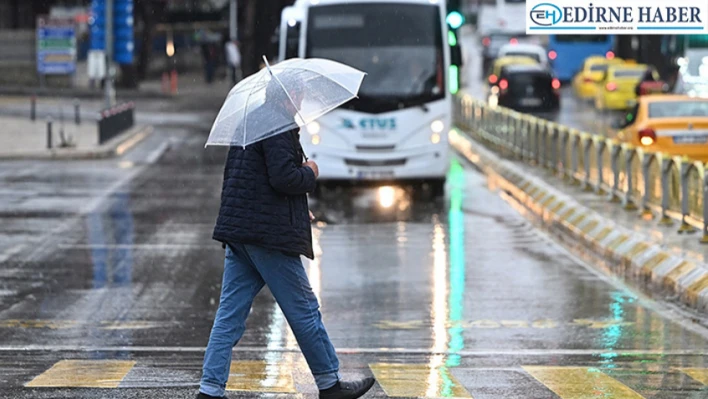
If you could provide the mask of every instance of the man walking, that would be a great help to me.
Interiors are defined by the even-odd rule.
[[[281,308],[295,336],[320,391],[320,399],[355,399],[366,393],[374,384],[373,378],[347,382],[340,380],[338,359],[322,321],[317,298],[313,292],[299,255],[313,259],[311,227],[306,193],[314,191],[316,179],[319,173],[317,164],[312,161],[302,163],[304,155],[300,146],[298,128],[276,135],[246,147],[236,146],[231,147],[226,161],[220,210],[213,237],[225,245],[225,262],[220,302],[205,355],[199,398],[223,398],[230,368],[233,347],[243,335],[246,320],[254,298],[266,284]],[[274,107],[273,101],[267,102],[249,115],[249,120],[278,125],[278,121],[291,120],[294,114],[290,100],[299,105],[298,92],[289,93],[291,99]],[[278,87],[272,80],[266,92],[266,99],[276,100]]]
[[[241,58],[239,49],[236,40],[228,40],[225,44],[224,48],[225,48],[226,59],[232,83],[232,85],[236,85],[239,79],[237,74],[240,70],[241,66]]]

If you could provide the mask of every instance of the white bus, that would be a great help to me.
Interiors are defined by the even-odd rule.
[[[299,47],[301,24],[304,12],[297,2],[294,6],[285,7],[281,13],[281,18],[279,32],[279,46],[278,61],[282,61],[286,59],[298,57],[299,53]]]
[[[444,1],[424,0],[311,0],[305,7],[300,46],[300,57],[332,59],[355,67],[367,73],[359,92],[359,97],[305,127],[302,136],[304,151],[320,165],[320,180],[329,181],[404,182],[423,183],[436,195],[442,195],[449,162],[448,133],[451,126],[452,100],[450,90],[457,80],[450,81],[450,51]],[[459,46],[452,53],[459,58]]]
[[[525,10],[526,7],[525,0],[479,0],[478,6],[477,31],[482,35],[502,34],[519,35],[525,34],[525,27],[526,23]]]

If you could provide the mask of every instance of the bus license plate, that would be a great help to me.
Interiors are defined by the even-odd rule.
[[[358,171],[357,176],[360,179],[380,179],[393,178],[395,173],[391,170],[376,170],[374,171]]]
[[[705,144],[708,140],[708,135],[680,135],[675,137],[674,135],[673,140],[675,144]]]
[[[520,100],[520,105],[523,106],[538,106],[542,104],[542,100],[538,98],[526,98]]]

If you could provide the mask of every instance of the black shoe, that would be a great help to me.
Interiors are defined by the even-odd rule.
[[[319,399],[355,399],[362,396],[371,389],[375,382],[374,378],[369,377],[358,381],[339,381],[332,387],[324,390],[320,390],[319,395]]]
[[[218,397],[208,395],[200,392],[196,398],[197,399],[228,399],[226,396]]]

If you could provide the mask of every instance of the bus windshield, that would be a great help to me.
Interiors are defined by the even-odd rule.
[[[359,98],[366,100],[349,103],[356,109],[376,103],[378,108],[398,109],[402,106],[412,106],[444,97],[445,93],[444,87],[443,42],[439,8],[433,5],[417,4],[342,4],[310,7],[308,17],[306,57],[327,58],[355,67],[367,73],[359,92]]]
[[[611,37],[607,35],[553,35],[554,41],[560,43],[604,43],[610,41]]]

